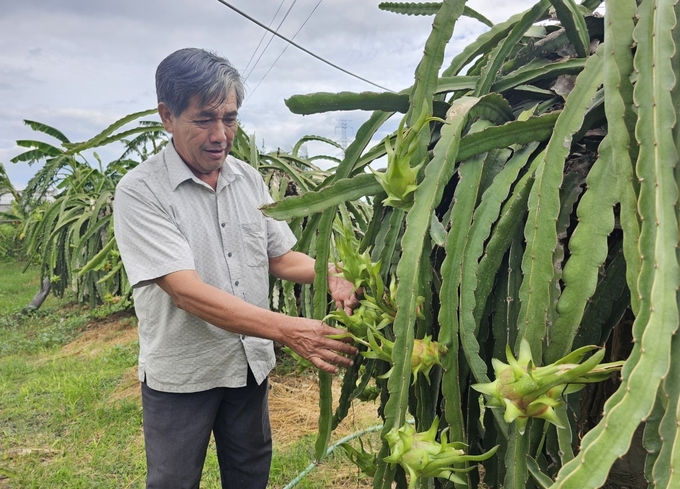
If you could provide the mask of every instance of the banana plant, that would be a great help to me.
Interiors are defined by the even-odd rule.
[[[678,194],[680,33],[677,2],[669,0],[541,0],[527,10],[493,26],[444,64],[444,50],[467,6],[463,0],[437,2],[381,4],[381,8],[397,13],[434,16],[422,59],[415,68],[413,85],[395,93],[322,93],[293,96],[285,102],[293,112],[305,114],[335,110],[364,110],[370,113],[328,184],[298,197],[287,198],[264,211],[274,218],[317,220],[319,240],[329,240],[336,209],[358,202],[370,202],[373,214],[366,229],[345,225],[345,232],[356,233],[355,256],[378,264],[383,283],[397,283],[392,321],[377,331],[392,351],[361,356],[345,374],[335,414],[327,379],[323,379],[317,456],[321,458],[332,429],[369,385],[379,387],[382,446],[374,455],[373,488],[414,487],[594,488],[645,475],[644,487],[669,488],[678,486],[680,368],[678,291]],[[467,444],[475,457],[499,447],[494,455],[481,461],[483,472],[455,472],[456,478],[443,479],[424,462],[403,466],[394,452],[398,432],[413,418],[415,433],[428,433],[437,418],[451,442]],[[429,337],[446,348],[427,378],[411,371],[411,360],[417,341]],[[633,474],[614,463],[640,441],[637,432],[644,427],[645,460],[630,459]],[[327,292],[320,281],[313,289],[314,314],[319,320],[328,314]],[[399,129],[370,147],[371,136],[396,113],[400,118]],[[365,352],[381,348],[381,337],[358,345]],[[388,170],[376,170],[372,163],[387,155]],[[318,254],[318,270],[325,269],[330,253]],[[351,326],[359,331],[365,318],[362,311]],[[401,166],[389,168],[397,153]],[[594,10],[604,3],[604,17]]]

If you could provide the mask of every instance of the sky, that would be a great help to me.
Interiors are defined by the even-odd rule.
[[[38,121],[60,130],[73,142],[88,140],[124,115],[156,107],[154,76],[157,64],[171,52],[184,47],[201,47],[228,58],[246,80],[246,98],[238,114],[243,128],[250,135],[255,134],[258,146],[267,150],[290,149],[305,134],[350,142],[370,113],[360,111],[327,113],[305,116],[292,114],[283,102],[293,95],[317,92],[376,91],[380,89],[329,66],[272,35],[217,0],[124,0],[108,1],[86,0],[0,0],[0,158],[15,188],[23,188],[38,168],[10,163],[10,159],[24,151],[15,141],[35,138],[54,144],[58,142],[25,126],[24,119]],[[397,91],[412,86],[415,71],[431,28],[433,17],[399,15],[378,9],[379,0],[224,0],[322,58],[376,84]],[[534,5],[534,0],[469,0],[466,4],[497,23]],[[444,64],[488,27],[473,19],[460,18],[447,49]],[[120,156],[121,150],[115,147],[99,150],[104,163]],[[309,145],[308,153],[337,155],[335,148]],[[399,119],[393,119],[377,137],[376,141],[395,128]]]

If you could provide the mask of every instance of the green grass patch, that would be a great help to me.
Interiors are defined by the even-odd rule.
[[[136,363],[136,345],[114,345],[95,356],[86,355],[62,356],[57,354],[23,355],[11,355],[0,359],[0,396],[2,403],[0,414],[0,452],[6,460],[2,464],[16,476],[10,478],[13,487],[116,488],[125,487],[139,480],[143,470],[141,455],[141,408],[135,400],[112,400],[112,396],[121,381],[124,372]]]
[[[37,267],[31,266],[26,270],[27,263],[13,260],[6,261],[0,261],[0,277],[2,277],[2,283],[0,283],[0,315],[18,313],[29,303],[40,288],[40,274]],[[48,298],[47,301],[54,302]]]

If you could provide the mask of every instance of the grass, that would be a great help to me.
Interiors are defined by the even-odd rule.
[[[4,315],[14,313],[18,313],[24,306],[28,304],[40,287],[40,280],[39,273],[35,267],[31,267],[25,274],[23,270],[27,267],[25,263],[12,260],[0,261],[0,275],[2,279],[0,286],[0,315]]]
[[[141,447],[137,439],[141,423],[141,409],[138,403],[128,400],[112,402],[108,399],[120,380],[120,372],[135,364],[136,354],[131,346],[115,346],[93,357],[62,357],[54,352],[50,355],[34,355],[28,358],[13,355],[0,360],[0,389],[3,405],[0,427],[3,437],[0,448],[11,459],[10,469],[16,476],[9,479],[9,487],[54,487],[83,488],[133,487],[143,469],[139,455]]]
[[[23,265],[4,261],[0,265],[0,381],[0,488],[144,488],[145,469],[141,408],[136,370],[138,347],[135,316],[128,312],[116,312],[108,308],[92,310],[74,305],[68,299],[48,298],[40,310],[25,316],[19,313],[39,288],[38,272],[34,269],[22,274]],[[308,375],[293,375],[285,363],[274,372],[270,400],[275,446],[270,482],[270,488],[283,488],[308,466],[313,458],[314,435],[318,406],[315,396],[315,377]],[[337,451],[322,466],[309,473],[295,488],[307,489],[334,487],[371,487]],[[220,488],[216,453],[211,449],[206,460],[201,488]],[[374,419],[361,420],[347,427],[338,437],[375,423]],[[288,392],[294,403],[278,392]]]

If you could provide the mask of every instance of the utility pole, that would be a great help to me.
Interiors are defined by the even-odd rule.
[[[340,128],[340,140],[339,142],[344,152],[348,145],[348,129],[353,130],[353,129],[349,124],[350,121],[345,119],[338,119],[338,125],[336,125],[335,130],[336,136]]]

